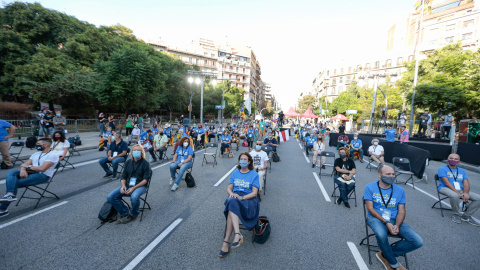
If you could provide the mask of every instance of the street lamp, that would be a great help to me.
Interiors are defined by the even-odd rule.
[[[204,83],[204,79],[216,78],[217,76],[217,74],[213,72],[204,71],[188,70],[187,72],[193,76],[197,76],[197,78],[195,80],[196,83],[199,84],[201,83],[201,95],[200,114],[200,122],[203,126],[203,95]]]
[[[194,91],[192,87],[191,95],[190,94],[189,111],[189,118],[191,122],[192,120],[191,121],[192,104],[192,99]],[[195,82],[198,86],[200,84],[200,80],[199,78],[195,79],[193,77],[189,77],[188,80],[189,84],[192,86],[192,84],[195,80]]]
[[[386,75],[384,74],[371,74],[368,72],[367,71],[364,76],[359,76],[359,79],[365,79],[366,77],[365,75],[368,75],[367,79],[374,79],[374,90],[372,104],[370,119],[369,128],[369,132],[371,135],[373,128],[373,124],[375,108],[376,98],[377,94],[378,82],[378,77],[386,77]]]
[[[225,58],[226,58],[230,60],[232,56],[232,54],[228,53],[224,53],[222,64],[222,76],[221,78],[223,87],[222,92],[222,104],[220,105],[224,106],[225,101],[224,100],[225,87],[224,80],[224,76]],[[222,106],[221,113],[221,118],[220,123],[223,124],[224,110],[224,109]]]

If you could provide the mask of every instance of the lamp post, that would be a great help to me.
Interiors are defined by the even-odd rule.
[[[188,70],[187,73],[198,77],[195,80],[196,83],[199,84],[201,83],[201,95],[200,114],[200,122],[203,126],[203,97],[204,85],[204,81],[205,79],[210,80],[210,78],[216,78],[217,74],[213,72],[201,71],[192,70]],[[190,83],[190,78],[189,81]],[[216,85],[216,80],[215,83]]]
[[[220,105],[224,106],[224,97],[225,91],[224,76],[225,58],[230,59],[231,59],[232,55],[233,54],[227,53],[225,53],[224,57],[223,55],[222,68],[222,76],[221,78],[223,87],[222,92],[222,104]],[[221,111],[221,118],[220,123],[223,124],[224,110],[224,108],[222,108]]]
[[[384,74],[371,74],[368,72],[365,74],[369,76],[366,78],[373,79],[374,79],[374,90],[372,104],[371,112],[370,117],[369,129],[369,133],[371,134],[373,130],[373,124],[375,109],[376,100],[378,84],[378,77],[386,77],[386,75]],[[365,76],[359,76],[359,79],[365,79]]]

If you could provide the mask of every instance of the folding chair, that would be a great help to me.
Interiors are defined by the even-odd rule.
[[[129,156],[130,151],[130,147],[129,149],[128,147],[127,152],[125,157],[125,161],[118,163],[118,165],[121,169],[119,173],[117,167],[117,172],[113,172],[116,173],[117,177],[115,178],[117,179],[121,178],[121,176],[123,172],[125,162],[127,161]],[[106,163],[109,168],[113,171],[113,167],[111,162],[107,163]]]
[[[168,162],[169,158],[167,154],[168,148],[168,144],[167,144],[165,152],[164,150],[161,157],[159,151],[154,151],[154,154],[157,158],[162,160],[162,164],[166,159]]]
[[[25,142],[21,141],[15,141],[17,142],[12,142],[9,148],[9,152],[12,148],[13,147],[17,149],[19,148],[21,149],[17,152],[11,152],[9,153],[12,158],[13,156],[12,166],[15,166],[15,163],[18,161],[22,162],[25,161],[21,159],[20,156],[23,149],[25,145]]]
[[[438,189],[440,180],[438,174],[435,174],[434,178],[435,180],[436,188],[438,199],[433,205],[432,208],[439,209],[441,210],[441,214],[443,218],[444,217],[443,210],[452,210],[452,208],[446,208],[442,206],[442,201],[449,198],[448,196],[441,194]],[[439,207],[435,207],[438,203]],[[441,196],[443,195],[443,197]]]
[[[394,168],[395,174],[395,183],[397,183],[398,185],[397,176],[404,174],[409,176],[409,178],[404,182],[405,186],[410,180],[412,181],[413,189],[415,189],[413,177],[414,173],[411,170],[410,162],[408,158],[393,157],[392,162]],[[403,169],[408,167],[408,170]]]
[[[69,162],[70,157],[72,156],[69,151],[69,155],[65,156],[63,161],[59,161],[59,167],[63,167],[62,168],[61,172],[63,172],[64,169],[68,166],[69,166],[73,169],[75,169],[74,165],[73,164]]]
[[[325,160],[326,162],[322,164],[322,166],[320,166],[319,173],[320,178],[322,175],[329,176],[327,175],[333,176],[333,175],[335,171],[334,165],[335,157],[335,153],[333,152],[322,151],[319,156],[319,158],[325,157],[325,159],[328,157],[333,158],[332,163],[327,163],[326,164],[327,160]],[[328,167],[332,167],[332,173],[330,174],[322,174],[322,167],[324,166]]]
[[[18,206],[18,205],[23,198],[37,200],[37,202],[35,205],[34,209],[36,209],[42,198],[55,198],[59,200],[60,199],[57,195],[47,189],[53,180],[59,168],[59,164],[57,162],[57,165],[52,176],[45,182],[30,186],[25,187],[24,191],[18,200],[16,206]],[[26,194],[27,190],[31,191],[40,195],[40,197],[29,197],[24,195]],[[45,193],[49,193],[50,194],[54,196],[46,196]],[[41,187],[42,185],[46,185],[45,188]]]
[[[340,197],[340,193],[337,197],[336,192],[336,190],[340,188],[338,186],[335,182],[335,176],[337,175],[337,173],[333,174],[335,175],[334,177],[332,177],[334,184],[334,189],[332,193],[331,197],[334,198],[334,204],[336,204],[336,199]],[[355,207],[357,207],[356,192],[356,186],[355,184],[355,188],[348,194],[347,195],[349,199],[354,199],[355,201]],[[353,194],[353,198],[352,196]]]
[[[366,245],[368,249],[368,254],[369,262],[370,266],[372,263],[371,256],[371,252],[379,252],[380,250],[378,246],[370,243],[370,237],[375,237],[375,233],[369,233],[369,227],[367,221],[367,212],[364,197],[362,197],[364,214],[364,221],[365,225],[366,237],[361,240],[360,245]],[[393,246],[397,243],[404,240],[404,238],[398,235],[392,235],[388,232],[388,238],[391,239],[395,239],[396,241],[390,244]],[[408,264],[407,255],[405,254],[401,256],[405,257],[405,265],[407,269],[409,268]],[[367,242],[366,244],[363,242]]]
[[[213,159],[213,167],[217,164],[217,160],[216,160],[218,149],[218,143],[208,143],[207,142],[206,147],[203,157],[202,164],[203,167],[204,161],[207,165],[208,163],[207,156],[212,157]],[[216,149],[215,150],[213,153],[213,150],[210,152],[207,151],[212,148]]]
[[[269,146],[262,146],[262,150],[267,153],[268,159],[269,157],[268,163],[269,161],[269,169],[271,173],[272,165],[272,158],[273,154],[271,157],[270,153],[273,153],[273,147]]]
[[[367,164],[366,169],[369,169],[371,171],[373,169],[377,169],[378,167],[379,166],[372,163],[375,162],[372,158],[373,157],[369,156],[369,160]]]
[[[185,172],[185,174],[188,173],[192,173],[195,159],[195,151],[192,156],[192,167],[187,169]],[[178,174],[178,172],[180,168],[178,166],[176,169],[177,176]]]
[[[144,210],[146,209],[151,210],[151,206],[150,205],[147,201],[148,193],[151,180],[153,171],[150,168],[150,179],[147,179],[148,181],[146,185],[146,189],[145,193],[141,196],[140,195],[140,199],[143,203],[143,207],[142,205],[139,209],[140,213],[141,211],[140,217],[140,221],[142,221],[143,217]],[[126,197],[131,197],[131,195],[126,195],[122,196],[122,201],[127,205],[129,209],[131,209],[131,205],[125,200],[123,199]]]
[[[72,155],[77,154],[79,157],[80,155],[80,154],[78,150],[76,149],[76,145],[74,143],[70,143],[70,149],[69,147],[70,155],[74,156]]]

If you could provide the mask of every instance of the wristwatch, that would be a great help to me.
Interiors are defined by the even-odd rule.
[[[32,166],[33,165],[30,165],[26,168],[30,170]]]
[[[245,200],[245,197],[243,195],[242,200]]]
[[[384,222],[383,220],[383,224],[386,225],[387,223],[391,223],[390,222],[385,220]]]

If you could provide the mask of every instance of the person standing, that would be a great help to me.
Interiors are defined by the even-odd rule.
[[[396,129],[393,128],[391,123],[390,122],[387,126],[387,128],[384,133],[386,134],[386,140],[391,142],[395,142],[395,139]]]
[[[403,144],[408,144],[409,140],[409,132],[406,128],[406,126],[402,126],[401,129],[400,143]]]
[[[110,115],[108,118],[108,123],[110,127],[113,130],[111,131],[115,131],[115,122],[114,115]]]
[[[345,132],[345,125],[342,123],[344,122],[342,122],[339,127],[338,130],[339,128],[339,133],[342,134]]]
[[[264,120],[265,119],[261,119],[261,122],[259,123],[260,131],[260,135],[262,138],[265,134],[265,130],[266,124]]]
[[[131,115],[128,115],[128,117],[126,121],[126,133],[127,139],[128,137],[132,132],[134,126],[133,125],[133,120]]]
[[[140,130],[141,134],[142,133],[144,132],[143,127],[143,117],[140,115],[138,118],[138,123]]]
[[[64,133],[65,133],[65,131],[64,129],[67,123],[67,122],[66,118],[61,116],[61,112],[59,110],[57,113],[56,111],[56,115],[57,116],[53,117],[54,131],[60,131]]]
[[[8,122],[2,119],[0,119],[0,152],[2,156],[3,160],[3,161],[7,166],[8,169],[13,168],[13,164],[12,164],[10,155],[9,150],[9,143],[8,139],[12,137],[14,137],[13,136],[15,132],[15,126]],[[7,128],[9,129],[9,133],[7,133]]]
[[[418,132],[417,132],[419,137],[425,137],[426,132],[427,128],[428,117],[427,117],[426,113],[425,113],[420,116],[420,122]]]
[[[100,136],[102,137],[105,132],[106,132],[105,121],[106,120],[104,116],[104,113],[102,112],[100,112],[98,116],[98,118],[100,129]]]
[[[406,123],[407,118],[405,114],[407,112],[403,111],[399,117],[398,122],[398,123],[397,127],[400,131],[401,127],[404,127]]]
[[[442,116],[443,121],[444,119],[443,128],[443,137],[448,139],[450,134],[450,131],[452,126],[452,122],[455,120],[451,112],[446,116]]]
[[[429,110],[425,110],[425,114],[427,117],[427,128],[426,133],[429,138],[431,134],[432,115],[429,112]]]

